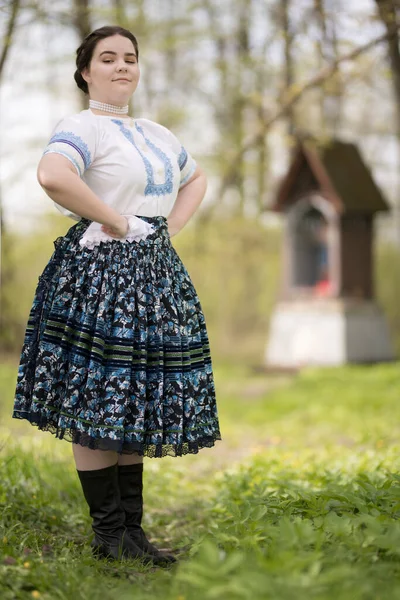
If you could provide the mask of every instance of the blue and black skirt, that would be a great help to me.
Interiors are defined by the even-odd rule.
[[[39,279],[30,313],[21,354],[12,417],[26,420],[42,430],[49,431],[57,437],[93,449],[114,450],[121,454],[137,453],[148,457],[179,456],[213,446],[220,436],[209,342],[201,304],[189,275],[171,242],[165,216],[141,217],[154,226],[154,232],[139,242],[106,241],[91,249],[79,246],[79,240],[92,221],[83,218],[54,242],[55,250]]]

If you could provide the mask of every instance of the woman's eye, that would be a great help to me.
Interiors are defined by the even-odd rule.
[[[114,61],[110,59],[109,59],[103,60],[104,63],[109,63]],[[127,63],[132,64],[136,64],[137,61],[126,61]]]

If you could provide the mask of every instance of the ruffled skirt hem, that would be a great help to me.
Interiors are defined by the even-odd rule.
[[[20,412],[14,411],[12,417],[17,419],[26,420],[33,426],[35,426],[41,431],[46,431],[51,433],[58,439],[73,443],[96,450],[110,451],[114,451],[120,454],[135,454],[151,458],[161,458],[166,456],[177,457],[183,456],[189,454],[197,454],[201,449],[215,447],[215,442],[221,440],[220,432],[214,432],[210,434],[204,434],[192,441],[187,440],[185,441],[150,443],[135,441],[130,441],[100,437],[94,437],[90,435],[85,431],[72,427],[61,428],[56,424],[40,415],[34,414],[30,412]]]

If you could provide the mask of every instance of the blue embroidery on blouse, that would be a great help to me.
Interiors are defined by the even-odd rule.
[[[77,151],[81,157],[83,161],[85,169],[87,169],[91,163],[91,154],[87,145],[81,138],[72,132],[68,131],[60,131],[53,135],[49,142],[49,145],[53,143],[64,143],[69,145]]]
[[[123,121],[116,119],[112,119],[112,121],[119,126],[121,132],[136,149],[144,162],[147,179],[147,184],[144,193],[147,195],[164,195],[172,193],[173,189],[173,176],[172,163],[165,153],[151,142],[148,138],[146,138],[142,128],[136,123],[135,124],[136,129],[143,137],[147,145],[153,152],[164,164],[164,168],[166,181],[161,184],[156,184],[154,181],[154,173],[152,164],[140,150],[136,143],[130,130],[125,127]]]
[[[188,157],[187,152],[183,146],[181,147],[181,151],[178,157],[178,162],[180,170],[182,171],[187,163]]]

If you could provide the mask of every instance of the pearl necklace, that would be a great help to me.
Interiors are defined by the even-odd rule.
[[[106,112],[110,112],[116,114],[128,114],[129,106],[127,105],[120,107],[90,99],[89,102],[89,107],[94,109],[101,110]]]

